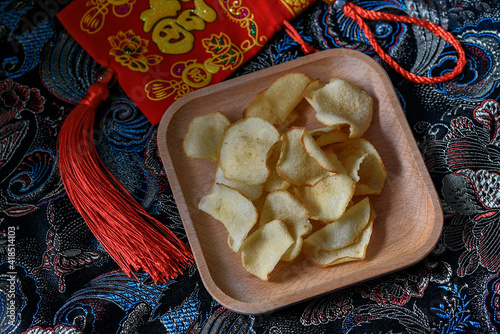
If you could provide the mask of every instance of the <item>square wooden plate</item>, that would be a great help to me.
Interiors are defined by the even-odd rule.
[[[380,65],[364,54],[350,50],[334,49],[317,53],[199,90],[189,94],[172,104],[163,117],[158,130],[158,144],[162,160],[202,279],[206,288],[218,302],[230,309],[240,313],[251,314],[267,312],[392,272],[416,263],[426,256],[436,244],[442,230],[443,218],[438,197],[392,85],[386,73]],[[193,117],[220,110],[233,122],[241,118],[243,110],[257,94],[267,87],[279,76],[292,71],[305,73],[314,79],[318,78],[326,82],[332,77],[347,79],[369,93],[374,99],[374,117],[370,128],[363,137],[372,142],[380,154],[387,170],[387,180],[383,194],[371,198],[378,215],[374,223],[374,229],[365,259],[325,268],[315,267],[302,255],[291,263],[279,263],[271,274],[269,282],[264,282],[248,273],[242,268],[240,253],[235,253],[227,246],[227,234],[223,225],[197,208],[199,200],[207,194],[214,178],[216,164],[207,160],[186,158],[181,147],[181,142]],[[298,106],[301,116],[294,125],[305,126],[309,129],[323,127],[315,118],[313,110],[305,100]]]

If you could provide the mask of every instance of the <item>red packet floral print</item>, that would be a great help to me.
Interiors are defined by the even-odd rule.
[[[57,15],[59,19],[68,31],[100,65],[112,67],[117,73],[119,84],[145,115],[153,124],[157,124],[171,103],[192,91],[222,81],[261,49],[275,32],[280,29],[284,21],[290,21],[316,0],[131,0],[75,0]]]

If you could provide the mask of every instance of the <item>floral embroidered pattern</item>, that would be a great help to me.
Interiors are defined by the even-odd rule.
[[[426,137],[421,145],[428,169],[434,175],[443,175],[441,189],[443,210],[449,221],[443,230],[443,238],[444,246],[453,251],[459,251],[457,275],[461,277],[471,275],[481,267],[493,272],[500,270],[500,256],[498,252],[500,241],[499,213],[500,209],[499,191],[500,177],[498,173],[500,157],[500,133],[499,129],[500,115],[500,104],[494,100],[486,100],[473,110],[472,118],[461,116],[452,119],[449,125],[438,123],[426,129]]]
[[[330,294],[318,298],[310,302],[305,309],[300,319],[300,323],[305,326],[318,325],[323,325],[347,317],[352,311],[354,307],[352,298],[349,296],[345,296],[341,294]]]
[[[205,31],[191,30],[196,38],[196,49],[181,57],[165,56],[152,40],[152,32],[144,33],[140,13],[149,7],[149,1],[87,0],[66,1],[68,29],[64,30],[55,17],[64,1],[7,1],[0,2],[3,29],[0,88],[0,254],[7,260],[8,228],[15,227],[15,269],[10,273],[9,262],[0,263],[0,307],[2,311],[0,333],[50,334],[109,333],[269,333],[353,334],[358,333],[467,333],[486,334],[500,332],[500,203],[500,122],[500,1],[490,0],[409,1],[405,0],[354,1],[367,9],[423,18],[440,25],[460,40],[469,61],[461,76],[439,85],[412,85],[391,70],[387,71],[438,192],[444,216],[442,237],[423,264],[268,313],[244,316],[223,307],[206,291],[196,265],[180,278],[157,286],[148,275],[139,272],[128,278],[106,254],[64,192],[57,168],[56,147],[60,126],[84,95],[101,61],[122,72],[123,84],[132,83],[135,89],[112,89],[110,99],[99,109],[96,139],[101,160],[141,205],[185,240],[186,236],[158,149],[156,134],[158,129],[139,114],[158,109],[162,114],[172,99],[195,88],[187,83],[203,84],[212,73],[211,83],[264,69],[304,56],[298,44],[282,30],[273,36],[271,20],[281,13],[293,17],[282,3],[292,0],[265,1],[237,0],[255,16],[256,26],[240,27],[249,13],[240,10],[240,21],[233,20],[217,0],[205,0],[219,12],[217,22],[207,23]],[[457,61],[453,50],[427,30],[396,22],[368,22],[381,46],[401,65],[432,76],[452,70]],[[320,50],[337,48],[358,50],[379,61],[356,23],[323,1],[318,1],[293,22],[295,27],[305,40]],[[149,42],[147,53],[163,56],[163,61],[146,72],[133,71],[114,60],[108,38],[131,29]],[[236,56],[221,49],[230,45],[242,50],[243,40],[253,41],[249,34],[268,36],[270,42],[257,52],[244,51],[245,61],[234,74],[220,66],[238,62]],[[154,79],[171,80],[175,93],[157,103],[148,99],[142,85]],[[104,27],[93,35],[80,29],[80,17],[99,4],[106,14]],[[224,32],[233,40],[213,43],[208,50],[200,43]],[[70,34],[96,48],[95,56],[90,55]],[[397,179],[402,164],[394,163],[390,172]],[[283,278],[292,281],[300,272],[288,271]],[[193,1],[179,1],[183,9],[194,8]],[[374,136],[395,136],[394,131],[380,131]],[[168,94],[167,84],[151,92]],[[95,26],[88,29],[99,29],[99,12],[95,11]],[[96,257],[92,252],[100,254],[100,260],[78,266]],[[125,93],[138,102],[135,107]],[[392,147],[383,148],[390,156]],[[5,309],[12,301],[14,308]]]
[[[27,331],[23,332],[23,334],[82,334],[83,332],[76,329],[75,327],[69,326],[62,324],[58,324],[57,326],[44,328],[37,326],[28,329]]]
[[[216,73],[220,67],[225,70],[229,69],[233,70],[237,68],[242,64],[244,57],[243,52],[235,45],[231,41],[230,37],[222,32],[220,35],[213,35],[209,38],[202,40],[202,42],[207,51],[213,55],[213,58],[209,60],[209,64],[204,64],[211,73]]]
[[[40,94],[38,89],[34,88],[31,88],[18,84],[10,79],[0,82],[0,127],[13,118],[20,118],[19,113],[23,110],[28,109],[34,113],[38,113],[42,111],[45,100]]]
[[[385,279],[382,278],[370,281],[357,287],[357,289],[364,298],[368,298],[381,305],[386,305],[390,304],[395,305],[402,306],[406,304],[413,298],[422,298],[429,285],[433,283],[444,284],[448,282],[452,274],[450,265],[445,262],[435,262],[427,260],[407,269],[393,274]]]
[[[68,249],[61,251],[57,249],[57,237],[55,231],[49,230],[47,233],[47,237],[46,242],[47,248],[43,256],[42,262],[40,266],[32,270],[32,273],[35,274],[43,269],[53,270],[54,274],[58,277],[59,281],[58,285],[59,291],[64,292],[66,289],[65,276],[78,270],[87,267],[100,260],[102,256],[99,252],[91,251],[84,251],[78,248]]]
[[[30,170],[32,152],[30,148],[35,140],[37,123],[35,115],[40,114],[44,111],[45,99],[37,88],[31,88],[20,84],[10,79],[0,81],[0,183],[8,184],[6,191],[0,190],[0,213],[13,217],[23,216],[37,210],[37,205],[33,203],[38,200],[43,201],[47,198],[40,195],[51,180],[52,171],[51,164],[37,164],[46,168]],[[56,190],[49,197],[56,196]],[[36,180],[29,177],[36,175]]]
[[[259,37],[258,29],[258,25],[255,23],[254,16],[255,15],[250,12],[249,8],[243,6],[243,1],[239,1],[219,0],[220,4],[224,9],[227,15],[235,22],[239,22],[241,28],[247,29],[250,40],[245,40],[241,45],[241,49],[245,52],[249,50],[255,46],[262,46],[268,41],[267,37],[263,36]]]
[[[149,41],[135,34],[131,29],[126,32],[120,31],[117,35],[108,37],[108,40],[112,47],[109,54],[114,56],[116,61],[122,65],[125,66],[134,71],[147,72],[151,66],[159,64],[163,59],[163,57],[158,55],[145,55],[148,51],[147,47],[149,43]]]
[[[452,295],[448,295],[443,296],[442,300],[437,307],[431,307],[431,310],[434,311],[440,320],[439,326],[442,330],[443,333],[473,332],[481,328],[481,324],[473,319],[471,308],[471,297],[462,291],[468,287],[465,285],[460,287],[456,284],[449,284],[439,287]]]

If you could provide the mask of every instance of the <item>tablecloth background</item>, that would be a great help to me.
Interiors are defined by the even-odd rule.
[[[445,218],[443,233],[436,247],[424,260],[404,270],[277,311],[259,315],[240,315],[221,306],[207,293],[194,266],[176,280],[156,285],[144,274],[138,274],[138,281],[123,274],[100,246],[66,196],[56,164],[56,139],[62,123],[75,104],[81,99],[99,66],[62,28],[54,16],[70,1],[64,0],[23,1],[1,0],[0,8],[0,333],[192,333],[495,333],[500,327],[500,174],[500,105],[498,101],[500,73],[500,4],[495,1],[420,0],[352,1],[365,8],[412,16],[432,21],[452,32],[462,43],[467,55],[467,64],[463,73],[454,80],[436,85],[421,85],[408,82],[379,59],[356,24],[320,0],[292,22],[303,38],[317,49],[346,48],[360,51],[375,58],[388,72],[440,197]],[[128,191],[153,215],[186,240],[181,221],[157,149],[157,127],[151,125],[126,95],[116,86],[99,114],[98,134],[95,138],[101,159]],[[381,44],[399,64],[417,74],[436,76],[451,70],[457,61],[453,50],[447,43],[418,27],[392,22],[375,22],[370,25]],[[304,56],[298,44],[282,31],[274,36],[259,54],[242,66],[232,77],[239,76]]]

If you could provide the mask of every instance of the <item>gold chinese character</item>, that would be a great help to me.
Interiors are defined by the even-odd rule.
[[[177,14],[182,8],[180,0],[150,0],[150,8],[145,10],[141,13],[140,17],[144,22],[143,28],[146,33],[152,32],[152,40],[158,47],[162,53],[169,54],[184,54],[190,52],[194,45],[195,37],[192,31],[197,30],[204,30],[206,26],[206,22],[211,23],[215,21],[217,17],[216,11],[206,4],[204,0],[193,0],[195,9],[186,9]],[[181,0],[184,2],[190,2],[191,0]]]

